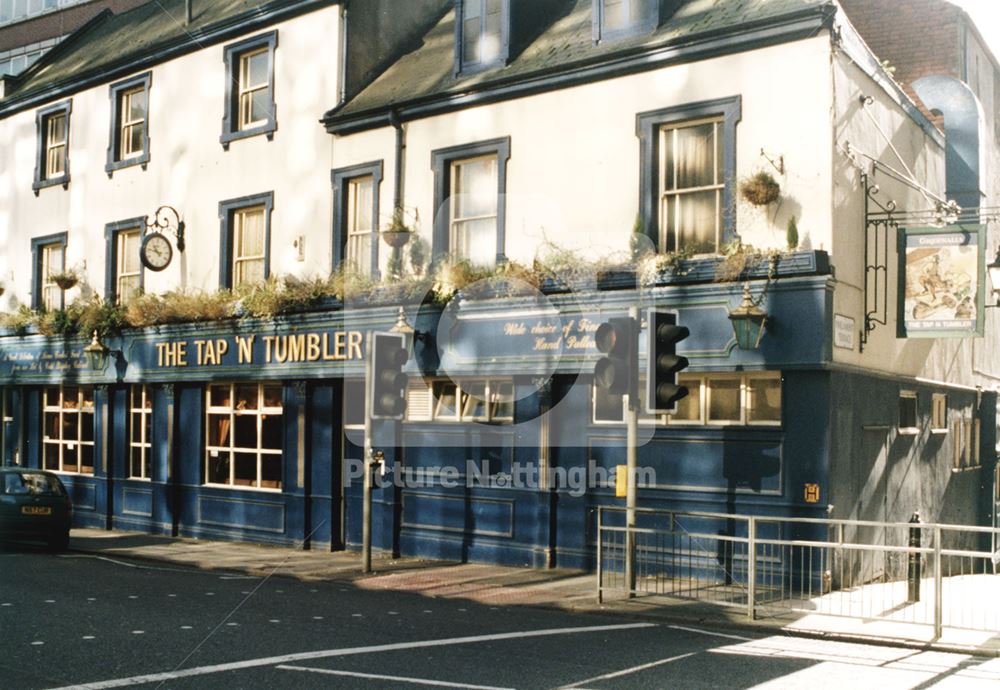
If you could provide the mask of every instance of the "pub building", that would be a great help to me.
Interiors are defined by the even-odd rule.
[[[868,256],[872,175],[899,209],[925,209],[924,193],[878,172],[891,154],[884,128],[924,186],[949,198],[946,138],[882,68],[838,5],[812,0],[754,3],[720,0],[707,15],[699,3],[639,2],[624,14],[600,0],[446,0],[379,14],[386,3],[269,2],[212,4],[192,17],[198,42],[179,36],[151,5],[95,20],[5,88],[0,104],[0,138],[17,152],[0,170],[12,182],[5,206],[5,312],[27,304],[52,314],[89,293],[126,303],[133,292],[232,289],[274,276],[308,277],[348,267],[371,284],[369,291],[265,319],[234,314],[207,322],[161,324],[84,338],[7,330],[0,339],[0,383],[3,387],[3,463],[57,470],[73,494],[75,525],[338,550],[360,546],[365,361],[372,332],[404,333],[410,350],[404,419],[373,421],[372,441],[386,458],[374,497],[373,546],[406,555],[536,566],[595,567],[596,507],[624,505],[608,478],[626,461],[624,400],[593,385],[596,326],[636,308],[670,310],[691,333],[677,348],[690,362],[678,379],[690,391],[671,414],[641,415],[638,461],[647,479],[637,493],[641,507],[742,514],[899,520],[918,508],[927,520],[989,524],[993,509],[997,395],[989,379],[999,368],[995,317],[983,309],[983,274],[973,313],[918,321],[888,308],[872,317],[871,293],[890,304],[905,291],[895,237],[875,259]],[[496,268],[496,278],[450,290],[441,266],[460,261]],[[952,224],[947,247],[996,247],[988,226]],[[554,276],[532,287],[501,267],[560,262]],[[99,57],[115,36],[150,33],[129,56]],[[400,276],[436,275],[432,294],[399,295]],[[317,62],[317,48],[345,37],[342,71]],[[601,257],[622,257],[618,270],[590,271]],[[742,191],[762,171],[767,198]],[[187,87],[191,74],[216,100],[196,98]],[[376,15],[388,22],[369,44],[357,32],[377,26]],[[73,269],[81,282],[63,290],[54,279]],[[305,73],[320,86],[311,93],[295,91]],[[644,324],[639,362],[648,355]]]

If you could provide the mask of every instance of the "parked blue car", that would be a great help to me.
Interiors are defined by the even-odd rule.
[[[72,508],[71,499],[57,474],[40,470],[15,467],[0,467],[0,540],[32,540],[45,542],[51,550],[60,551],[68,547]]]

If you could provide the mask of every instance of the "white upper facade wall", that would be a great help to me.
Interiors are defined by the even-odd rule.
[[[736,229],[744,242],[760,248],[785,248],[787,218],[797,216],[802,247],[831,249],[830,117],[831,103],[829,37],[825,34],[814,38],[585,84],[406,122],[404,208],[420,219],[416,229],[428,244],[432,241],[434,211],[433,151],[509,136],[510,154],[507,170],[505,253],[512,260],[530,263],[546,243],[594,257],[627,256],[630,235],[640,204],[640,142],[635,130],[637,114],[737,96],[741,100],[742,117],[736,129],[736,182],[761,171],[770,171],[782,187],[782,202],[765,209],[749,205],[737,195]],[[381,220],[384,225],[391,215],[395,173],[393,128],[381,128],[335,137],[334,156],[338,168],[382,160]],[[782,176],[761,154],[762,149],[775,161],[784,156],[785,172]]]
[[[7,291],[0,300],[0,311],[31,303],[31,238],[67,231],[66,267],[82,273],[81,286],[66,293],[66,304],[88,288],[103,294],[105,279],[105,224],[151,214],[162,204],[178,209],[186,224],[187,246],[162,273],[144,272],[145,290],[155,292],[179,288],[215,290],[219,285],[220,201],[269,192],[273,194],[270,261],[271,273],[305,275],[329,271],[331,214],[330,191],[331,139],[317,120],[339,96],[339,71],[335,60],[318,59],[318,46],[325,55],[339,55],[340,7],[333,5],[206,47],[152,67],[148,118],[150,159],[147,166],[131,166],[106,174],[111,112],[110,81],[0,119],[0,139],[7,154],[0,156],[0,279]],[[263,134],[233,141],[225,151],[221,143],[227,73],[223,52],[227,45],[274,31],[278,34],[274,58],[274,96],[277,126],[271,139]],[[32,192],[36,163],[36,111],[67,99],[72,101],[69,147],[69,187],[51,186]],[[299,235],[307,235],[303,261],[298,261],[295,243]]]

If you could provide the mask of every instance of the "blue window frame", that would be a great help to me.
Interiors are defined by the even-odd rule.
[[[260,194],[219,202],[220,232],[220,287],[232,289],[243,284],[250,284],[266,280],[270,274],[270,252],[271,218],[273,207],[273,191]]]
[[[656,29],[659,23],[659,0],[593,0],[593,38],[595,42],[609,41],[650,32]]]
[[[151,82],[151,72],[143,74],[111,85],[109,91],[111,115],[110,120],[109,143],[105,170],[110,176],[115,170],[134,165],[142,165],[144,169],[150,159],[149,144],[149,93]]]
[[[507,167],[511,145],[510,137],[496,139],[432,151],[432,168],[434,172],[434,205],[435,209],[433,247],[432,253],[434,259],[448,256],[481,264],[505,262],[505,202]]]
[[[105,300],[110,303],[117,303],[128,299],[134,292],[143,288],[144,274],[139,257],[141,240],[144,234],[145,220],[144,216],[105,224],[106,254],[105,279]]]
[[[473,73],[506,63],[509,54],[510,0],[455,0],[456,30],[456,73]]]
[[[233,140],[264,134],[271,138],[277,126],[274,93],[274,61],[277,42],[277,31],[267,32],[224,47],[224,61],[226,70],[225,103],[222,132],[220,142],[226,149]]]
[[[65,252],[68,234],[64,232],[34,238],[31,240],[32,262],[32,284],[31,305],[33,309],[40,310],[62,309],[64,305],[64,292],[48,278],[53,274],[63,272],[65,268]]]
[[[741,118],[741,96],[736,96],[637,114],[637,135],[640,140],[640,214],[645,232],[661,252],[685,250],[695,253],[717,253],[722,245],[735,238],[736,127]]]
[[[335,170],[331,174],[333,191],[333,270],[347,265],[356,272],[378,278],[379,242],[380,186],[383,176],[383,161],[377,161]]]
[[[70,179],[70,163],[69,159],[71,99],[36,111],[36,164],[34,175],[33,189],[37,195],[41,188],[57,185],[68,186]]]

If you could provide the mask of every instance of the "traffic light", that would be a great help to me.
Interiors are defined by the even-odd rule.
[[[648,346],[646,406],[649,413],[674,412],[678,401],[688,395],[688,389],[677,384],[677,374],[688,366],[688,359],[675,353],[677,344],[691,334],[688,328],[677,325],[677,314],[651,308],[648,313]]]
[[[594,372],[594,381],[597,386],[615,395],[628,394],[635,390],[637,383],[637,337],[638,325],[634,319],[628,317],[610,318],[598,327],[595,336],[595,340],[598,350],[606,355],[597,362]]]
[[[406,335],[391,333],[373,333],[372,338],[371,369],[371,391],[370,410],[372,419],[401,419],[406,407],[405,393],[408,377],[401,371],[409,357],[406,347]]]

